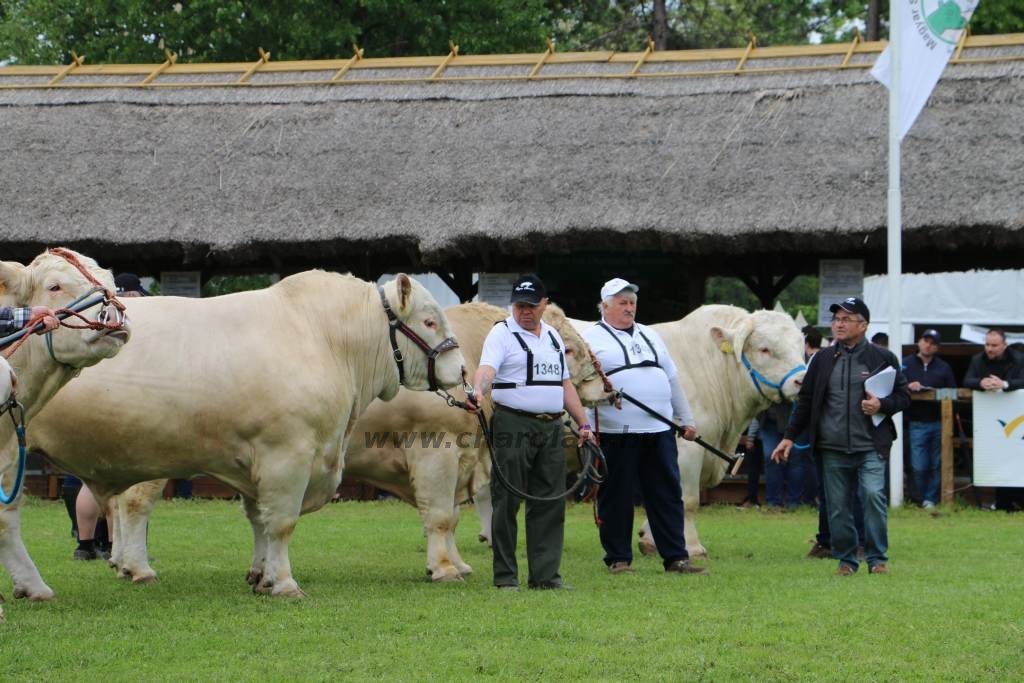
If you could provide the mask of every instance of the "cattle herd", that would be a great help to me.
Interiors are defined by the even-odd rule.
[[[146,548],[148,517],[167,479],[207,474],[239,492],[255,541],[247,579],[255,593],[303,595],[292,573],[287,544],[300,516],[329,502],[345,473],[389,491],[418,508],[427,542],[426,570],[433,581],[460,580],[473,571],[460,557],[454,536],[461,503],[474,499],[481,513],[481,540],[489,539],[490,460],[475,418],[427,390],[438,387],[462,401],[490,326],[508,316],[504,309],[476,302],[442,310],[427,290],[404,274],[380,287],[346,275],[311,270],[284,279],[267,289],[204,299],[166,297],[126,299],[127,321],[117,332],[62,327],[45,337],[34,335],[8,358],[25,411],[29,448],[82,479],[110,511],[115,545],[110,561],[120,576],[142,583],[156,581]],[[752,416],[772,403],[795,396],[802,376],[803,339],[792,318],[782,313],[706,304],[680,320],[654,325],[674,358],[704,441],[731,453]],[[88,257],[75,254],[84,271],[50,251],[27,264],[0,262],[0,305],[64,307],[99,283],[111,293],[113,276]],[[17,501],[0,507],[0,561],[12,577],[14,596],[43,601],[55,596],[24,548]],[[720,483],[726,464],[694,443],[680,440],[679,456],[686,516],[685,538],[690,556],[706,555],[695,525],[700,489]],[[585,405],[609,400],[609,387],[578,331],[592,324],[570,319],[552,305],[544,317],[563,337],[572,378]],[[9,490],[18,450],[13,425],[1,420],[3,489]],[[5,365],[0,362],[0,393],[10,393]],[[646,522],[641,532],[641,550],[651,551]]]

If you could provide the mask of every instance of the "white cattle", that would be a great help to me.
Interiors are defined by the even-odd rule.
[[[202,472],[238,490],[254,534],[254,553],[247,579],[256,592],[277,595],[302,595],[289,567],[288,544],[300,514],[315,510],[331,499],[341,479],[345,455],[357,418],[375,397],[390,401],[398,392],[402,370],[407,388],[425,391],[435,378],[428,378],[428,367],[434,370],[437,385],[447,388],[462,382],[463,355],[451,347],[449,321],[424,287],[401,274],[382,289],[350,276],[314,271],[291,276],[266,289],[206,299],[168,297],[136,298],[126,301],[137,332],[133,344],[100,373],[87,371],[38,416],[29,444],[84,480],[101,501],[138,483],[159,478],[186,478]],[[115,541],[121,543],[116,559],[122,575],[143,582],[155,577],[145,555],[144,528],[149,509],[133,511],[121,505],[115,525]],[[387,310],[395,312],[390,332],[398,348],[392,351]]]
[[[741,435],[755,415],[773,402],[795,398],[804,374],[803,336],[787,314],[763,310],[751,313],[735,306],[703,305],[679,321],[651,325],[663,339],[679,370],[681,383],[687,395],[701,439],[725,453],[733,453]],[[725,473],[728,464],[696,443],[677,439],[685,515],[684,531],[688,553],[693,557],[707,556],[706,550],[700,541],[695,523],[701,488],[717,487]],[[646,520],[640,530],[640,550],[646,554],[657,553]],[[489,509],[482,509],[480,540],[488,540],[490,535]],[[594,322],[572,321],[578,330],[586,330]]]
[[[664,341],[680,371],[681,382],[692,408],[699,433],[704,441],[728,454],[735,452],[740,436],[757,413],[774,403],[795,398],[804,375],[803,336],[791,317],[784,313],[762,310],[750,313],[738,307],[722,305],[704,305],[678,321],[652,325]],[[707,556],[707,551],[700,541],[695,523],[701,488],[717,487],[726,472],[727,463],[696,443],[678,439],[685,517],[684,530],[687,550],[691,557]],[[656,551],[646,520],[641,530],[641,551],[651,555]]]
[[[476,417],[459,408],[451,407],[439,397],[403,389],[392,402],[374,401],[357,421],[345,460],[345,479],[359,479],[395,494],[419,510],[427,543],[427,570],[434,581],[459,580],[473,569],[461,559],[453,535],[459,519],[459,503],[487,489],[490,473],[489,456]],[[573,381],[584,403],[592,403],[606,398],[604,379],[595,367],[586,344],[556,305],[548,306],[543,320],[560,332],[566,345],[566,359]],[[508,317],[507,310],[486,304],[470,302],[444,310],[463,351],[468,376],[476,370],[484,339],[494,324]],[[149,511],[163,489],[163,480],[133,487],[117,499],[119,509]],[[127,544],[145,544],[146,513],[134,514],[129,529],[140,536]],[[465,401],[464,389],[452,391],[458,401]],[[116,564],[119,540],[115,539],[114,559]]]
[[[67,322],[82,328],[61,327],[44,336],[33,334],[12,353],[9,366],[1,369],[6,395],[11,369],[16,375],[16,398],[23,404],[29,434],[36,415],[58,390],[82,369],[117,354],[130,335],[129,323],[105,303],[80,313],[86,320],[72,319]],[[110,297],[114,287],[112,273],[99,267],[94,260],[70,250],[50,250],[37,257],[27,266],[12,262],[0,262],[0,306],[45,306],[57,310],[92,292]],[[0,505],[0,561],[13,578],[13,596],[40,600],[52,598],[54,593],[44,582],[29,558],[20,535],[19,497],[9,506]],[[12,422],[4,414],[0,419],[0,443],[3,447],[0,464],[4,490],[11,493],[17,446]],[[103,327],[98,321],[99,317],[110,322]]]

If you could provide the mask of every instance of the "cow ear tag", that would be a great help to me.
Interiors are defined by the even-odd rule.
[[[720,346],[720,350],[725,354],[730,354],[733,352],[733,348],[731,342],[727,341],[723,341]]]

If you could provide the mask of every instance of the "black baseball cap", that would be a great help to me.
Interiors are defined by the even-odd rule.
[[[931,338],[936,345],[941,345],[942,341],[940,333],[934,328],[930,328],[923,331],[919,338]]]
[[[131,292],[136,292],[143,296],[150,296],[150,294],[143,286],[138,276],[133,273],[120,273],[115,278],[115,283],[116,293]]]
[[[859,315],[864,318],[865,322],[870,322],[870,312],[866,304],[860,298],[854,297],[849,297],[839,302],[834,303],[829,307],[829,311],[834,314],[841,309],[847,312]]]
[[[514,284],[510,298],[510,303],[524,302],[533,305],[538,305],[547,295],[546,287],[539,277],[534,274],[526,274],[517,278]]]

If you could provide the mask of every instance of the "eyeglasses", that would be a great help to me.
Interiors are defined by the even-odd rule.
[[[857,323],[861,323],[865,321],[861,318],[857,317],[837,316],[834,316],[830,319],[832,323],[846,324]]]

